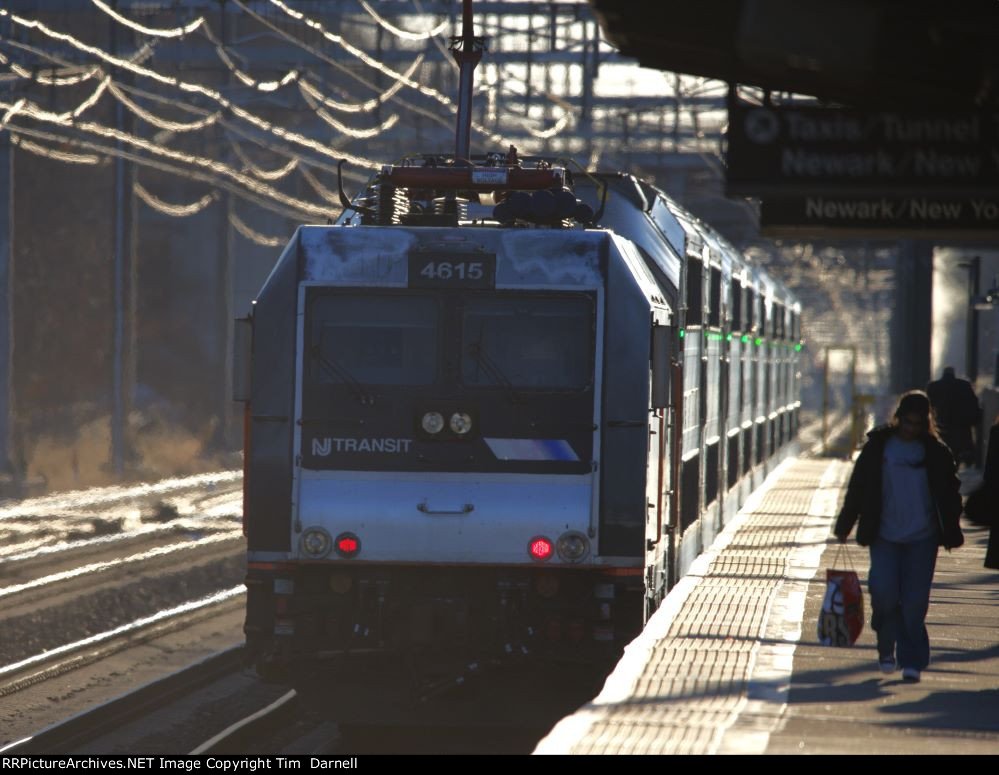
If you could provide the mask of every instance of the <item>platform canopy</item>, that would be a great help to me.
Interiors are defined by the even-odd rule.
[[[864,107],[929,109],[955,109],[999,106],[999,3],[994,0],[772,0],[659,0],[589,0],[608,39],[625,55],[637,58],[642,66],[715,78],[735,83],[811,95],[827,101]]]

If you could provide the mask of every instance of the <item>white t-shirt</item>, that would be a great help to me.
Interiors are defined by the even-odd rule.
[[[920,440],[903,441],[893,434],[884,445],[883,472],[882,512],[879,535],[885,540],[902,543],[925,539],[933,535],[933,507],[929,487],[926,464],[926,453],[924,445]]]

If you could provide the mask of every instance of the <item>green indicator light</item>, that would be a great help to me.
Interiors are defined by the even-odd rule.
[[[799,342],[799,344],[796,344],[794,347],[795,352],[800,352],[802,348],[802,346]]]
[[[685,337],[685,333],[684,329],[680,329],[679,332],[679,338],[681,338],[681,339]]]
[[[744,335],[740,338],[743,343],[747,343],[750,341],[750,337],[748,335]]]
[[[760,346],[762,343],[762,338],[756,338],[754,343],[755,343],[756,346]]]
[[[726,337],[726,341],[731,342],[733,338],[733,336],[730,332]]]

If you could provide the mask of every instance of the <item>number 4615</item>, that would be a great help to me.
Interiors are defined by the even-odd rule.
[[[448,280],[452,279],[465,280],[480,280],[485,276],[482,262],[428,262],[420,272],[421,276],[431,280]]]

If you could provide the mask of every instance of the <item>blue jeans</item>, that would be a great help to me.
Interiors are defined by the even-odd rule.
[[[922,670],[929,664],[929,642],[925,622],[938,549],[938,539],[932,538],[906,543],[897,543],[878,538],[870,548],[871,562],[869,581],[872,611],[871,624],[877,635],[878,652],[880,657],[894,656],[901,667]]]

